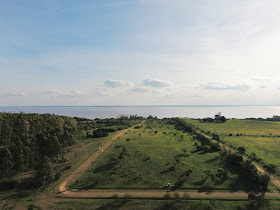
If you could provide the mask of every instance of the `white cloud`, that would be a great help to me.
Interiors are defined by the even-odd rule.
[[[73,90],[51,90],[41,91],[40,94],[41,96],[53,98],[66,97],[74,97],[86,95],[88,94],[85,92],[81,92],[83,91],[75,89]]]
[[[69,93],[64,95],[65,96],[71,97],[72,96],[77,96],[84,95],[84,93],[83,93],[79,90],[71,90]]]
[[[134,84],[128,81],[116,80],[106,80],[104,83],[104,85],[110,88],[126,87],[132,87],[133,85]]]
[[[205,89],[220,90],[247,90],[251,88],[249,85],[243,84],[229,84],[213,82],[210,82],[208,83],[200,86]]]
[[[142,93],[145,92],[150,91],[148,89],[140,86],[141,87],[137,87],[127,90],[131,92],[137,92],[135,93],[139,92],[141,93],[142,91]]]
[[[167,87],[171,86],[171,83],[168,81],[153,79],[147,79],[143,81],[142,85],[148,87],[154,87],[158,88]]]
[[[112,92],[110,90],[102,88],[96,88],[94,92],[95,95],[100,96],[112,96]]]
[[[14,92],[9,92],[4,95],[8,96],[12,96],[16,97],[21,96],[26,96],[28,95],[24,92],[20,92],[16,91]]]
[[[272,82],[272,80],[268,78],[253,78],[252,81],[263,83],[268,83]]]

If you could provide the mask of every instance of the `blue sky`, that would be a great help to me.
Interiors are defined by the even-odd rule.
[[[279,52],[280,48],[280,3],[275,0],[245,0],[229,1],[215,0],[211,1],[201,0],[123,0],[107,1],[92,0],[75,1],[65,0],[31,1],[1,0],[0,5],[0,105],[150,105],[239,104],[272,105],[280,105],[280,70]]]

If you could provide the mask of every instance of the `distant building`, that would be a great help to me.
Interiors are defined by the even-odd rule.
[[[280,120],[280,116],[276,115],[275,116],[274,114],[272,119],[276,120]]]

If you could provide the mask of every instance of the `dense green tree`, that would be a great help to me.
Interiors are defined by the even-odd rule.
[[[0,183],[2,178],[8,178],[19,173],[36,169],[36,162],[41,161],[41,158],[45,156],[52,159],[58,157],[62,152],[64,147],[70,146],[75,143],[75,136],[77,133],[77,123],[75,119],[68,117],[58,116],[47,114],[42,115],[36,114],[22,114],[0,113],[0,167],[1,171],[0,176]]]
[[[12,154],[8,148],[3,148],[5,149],[0,150],[0,157],[1,161],[0,168],[1,173],[0,174],[0,178],[11,177],[9,176],[13,175],[13,158]]]
[[[44,156],[41,160],[37,166],[35,177],[34,182],[35,180],[36,186],[44,186],[49,183],[55,179],[54,175],[54,171],[49,158],[46,156]]]

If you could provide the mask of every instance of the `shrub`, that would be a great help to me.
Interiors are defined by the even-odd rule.
[[[277,166],[273,164],[266,164],[268,165],[264,165],[264,168],[271,173],[275,174],[276,172]]]
[[[246,150],[245,147],[239,147],[237,148],[238,152],[239,152],[243,154]]]
[[[184,193],[183,195],[183,199],[187,200],[187,199],[191,198],[190,197],[188,193]]]
[[[92,137],[95,138],[99,138],[108,136],[108,133],[103,131],[99,129],[95,131],[94,130]]]
[[[189,176],[193,171],[190,169],[188,169],[185,173],[186,176]]]
[[[170,193],[167,192],[164,196],[163,198],[166,200],[172,199],[170,198],[172,197]]]
[[[111,197],[114,199],[119,199],[119,196],[116,194],[115,194]]]
[[[174,194],[174,198],[177,200],[178,200],[182,197],[181,196],[179,192],[175,192]]]
[[[29,204],[31,205],[28,205],[28,210],[42,210],[42,208],[33,204]]]
[[[126,193],[123,197],[124,197],[124,199],[130,200],[132,197],[133,196]]]
[[[59,179],[61,175],[61,173],[59,172],[55,174],[55,181]]]

